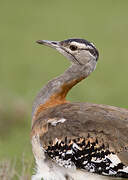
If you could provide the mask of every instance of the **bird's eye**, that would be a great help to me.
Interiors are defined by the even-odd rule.
[[[70,49],[73,51],[77,50],[77,46],[73,45],[72,46],[71,44]]]

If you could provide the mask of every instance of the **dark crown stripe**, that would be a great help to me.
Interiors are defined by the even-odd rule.
[[[67,43],[67,44],[72,42],[76,42],[84,44],[87,46],[91,46],[95,51],[95,53],[98,60],[99,54],[99,53],[95,46],[90,42],[84,39],[80,39],[74,38],[72,39],[68,39],[60,42],[63,44],[63,43]]]

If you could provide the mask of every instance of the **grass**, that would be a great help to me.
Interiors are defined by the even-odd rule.
[[[30,138],[31,114],[32,103],[35,96],[41,87],[49,80],[63,72],[69,65],[65,58],[51,49],[37,45],[35,41],[39,39],[60,40],[72,37],[79,37],[87,39],[95,43],[100,52],[100,56],[96,71],[88,78],[77,86],[72,89],[68,96],[68,100],[72,101],[91,102],[101,104],[107,104],[126,108],[128,107],[127,100],[128,85],[127,80],[127,75],[128,59],[127,50],[128,38],[127,34],[128,30],[128,13],[127,9],[128,5],[128,1],[112,0],[104,1],[100,0],[96,1],[61,1],[57,0],[51,1],[45,1],[24,0],[20,1],[14,0],[12,1],[6,0],[0,2],[0,75],[0,160],[1,164],[5,159],[11,159],[6,163],[11,169],[11,162],[14,166],[14,160],[15,158],[17,163],[21,161],[23,152],[25,155],[25,159],[29,162],[33,161],[33,156],[31,150]],[[21,176],[22,168],[21,163],[19,163],[18,170]]]
[[[23,157],[21,164],[20,164],[21,166],[20,173],[18,168],[17,165],[19,162],[17,164],[16,160],[10,161],[12,160],[7,160],[0,162],[0,179],[3,180],[11,180],[11,179],[15,180],[19,179],[17,180],[30,180],[31,178],[31,170],[33,166],[32,167],[32,163],[25,161],[25,160]]]
[[[16,169],[18,169],[16,163],[17,165],[16,161],[10,162],[12,161],[7,160],[0,163],[0,179],[3,180],[11,180],[11,179],[15,180],[19,179],[17,180],[30,180],[31,178],[31,174],[32,174],[31,170],[33,167],[33,166],[30,162],[26,162],[23,158],[22,161],[21,167],[22,167],[20,172]],[[109,180],[124,180],[121,178],[109,177],[109,179],[107,175],[106,177],[106,179],[104,175],[104,179]],[[97,180],[98,179],[100,178],[98,178],[94,176]],[[101,175],[100,179],[101,177],[102,177]],[[41,180],[43,180],[42,178]]]

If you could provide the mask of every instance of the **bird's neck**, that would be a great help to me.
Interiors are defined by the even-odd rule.
[[[89,65],[85,67],[83,66],[77,65],[73,64],[75,65],[70,66],[63,74],[56,78],[55,78],[47,83],[40,91],[35,100],[33,106],[33,110],[32,114],[33,118],[33,122],[32,123],[34,122],[39,113],[50,107],[52,107],[60,104],[67,103],[66,98],[66,96],[68,92],[72,87],[85,78],[95,69],[93,68]]]

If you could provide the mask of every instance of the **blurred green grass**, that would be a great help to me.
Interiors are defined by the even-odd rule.
[[[8,158],[12,159],[14,158],[21,159],[23,152],[28,160],[32,160],[31,144],[29,138],[31,123],[31,110],[33,99],[39,90],[47,81],[63,72],[69,65],[69,62],[62,56],[53,50],[48,48],[40,46],[34,42],[39,39],[57,40],[61,40],[73,37],[83,38],[88,40],[94,42],[100,53],[100,56],[96,71],[91,76],[71,90],[67,98],[72,101],[91,102],[101,104],[107,104],[127,108],[127,99],[128,85],[127,81],[128,71],[128,62],[127,58],[128,48],[128,9],[127,11],[128,1],[113,0],[103,1],[102,0],[92,1],[83,0],[79,1],[62,1],[56,0],[52,1],[40,0],[36,1],[32,0],[24,0],[20,1],[14,0],[1,0],[0,5],[0,160]]]

